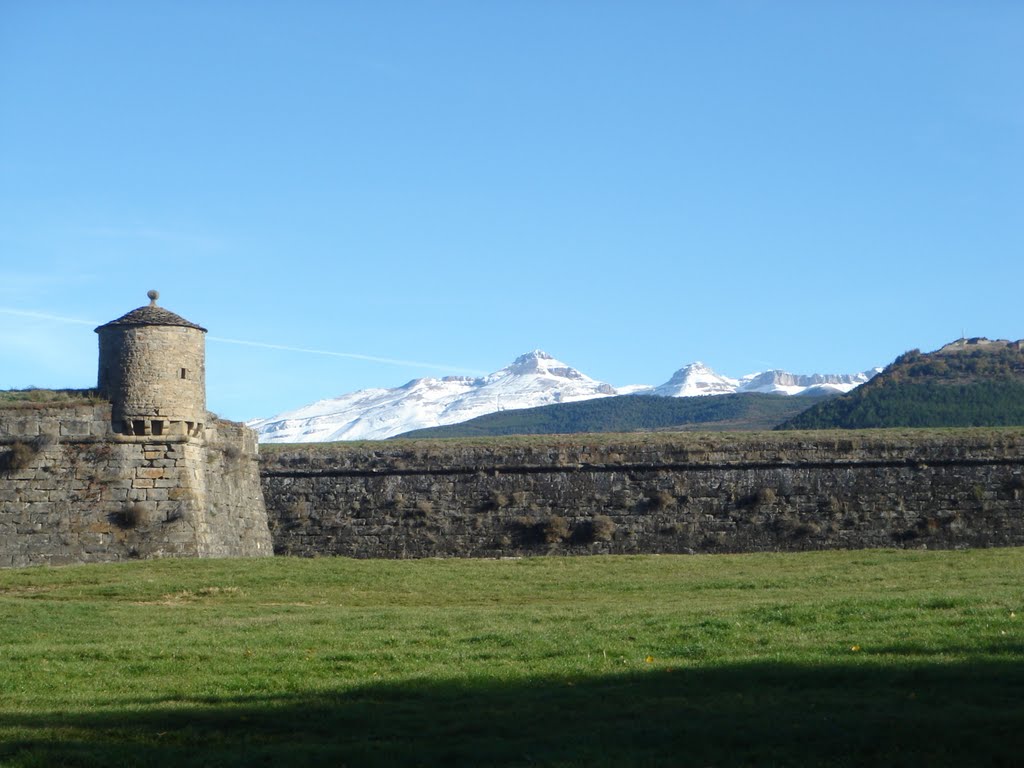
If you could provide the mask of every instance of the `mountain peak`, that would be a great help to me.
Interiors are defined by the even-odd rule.
[[[776,369],[750,374],[739,379],[734,379],[718,374],[700,361],[695,361],[678,370],[669,381],[653,390],[652,394],[671,397],[683,397],[753,392],[794,395],[846,392],[871,378],[872,372],[848,375],[798,375]]]
[[[544,351],[539,349],[534,349],[532,351],[519,356],[513,361],[513,365],[516,364],[537,360],[553,360],[556,358]]]
[[[517,357],[508,367],[481,378],[454,377],[416,379],[399,388],[383,390],[365,390],[288,412],[272,418],[252,421],[249,425],[257,430],[263,442],[319,442],[360,439],[382,439],[415,429],[461,422],[486,413],[597,398],[616,394],[615,388],[587,376],[540,349]]]
[[[844,393],[869,380],[874,375],[871,371],[857,374],[821,374],[799,375],[777,369],[774,369],[743,377],[739,383],[738,392],[757,392],[771,394],[785,394],[789,395],[804,394]]]
[[[701,361],[695,361],[676,371],[669,381],[653,390],[653,394],[662,396],[677,397],[728,394],[735,391],[737,384],[735,380],[719,375]]]
[[[494,375],[508,373],[518,375],[551,375],[559,378],[580,379],[587,379],[583,374],[555,358],[551,355],[539,349],[535,349],[531,352],[519,356],[511,364]]]
[[[684,366],[676,373],[687,372],[693,373],[702,372],[714,372],[711,368],[701,361],[694,361]]]
[[[487,413],[572,402],[629,393],[679,397],[727,394],[748,389],[796,394],[806,388],[845,391],[859,382],[856,377],[799,377],[779,372],[748,376],[739,381],[718,374],[698,360],[678,370],[669,382],[657,388],[636,386],[617,389],[592,378],[539,349],[533,349],[500,370],[479,378],[460,376],[416,379],[399,388],[363,390],[248,423],[258,432],[261,442],[324,442],[337,440],[382,439],[420,428],[459,423]]]

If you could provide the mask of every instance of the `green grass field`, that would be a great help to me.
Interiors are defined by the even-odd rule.
[[[271,559],[259,561],[154,561],[117,565],[0,571],[0,764],[20,766],[203,765],[453,765],[544,766],[641,765],[1023,765],[1024,751],[1024,549],[957,552],[861,551],[777,555],[544,558],[503,561],[461,560],[381,561]]]

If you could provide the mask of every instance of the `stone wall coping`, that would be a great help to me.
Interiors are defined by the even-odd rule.
[[[843,464],[859,466],[874,464],[891,465],[945,462],[1024,463],[1024,428],[994,429],[846,432],[739,433],[724,435],[654,435],[648,443],[635,435],[580,437],[553,436],[549,445],[538,440],[450,441],[420,441],[261,446],[261,473],[270,475],[319,474],[458,474],[485,471],[513,472],[664,467],[678,469],[717,466],[809,466]]]

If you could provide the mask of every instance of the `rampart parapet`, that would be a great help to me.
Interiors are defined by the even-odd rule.
[[[451,440],[269,447],[261,458],[261,475],[276,551],[283,554],[370,557],[472,556],[501,557],[548,554],[711,553],[881,547],[942,548],[1024,546],[1024,429],[980,429],[965,430],[588,436],[467,441]]]

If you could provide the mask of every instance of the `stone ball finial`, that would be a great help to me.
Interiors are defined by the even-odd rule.
[[[158,290],[150,290],[147,292],[147,296],[150,300],[151,306],[155,306],[156,302],[160,295]]]

